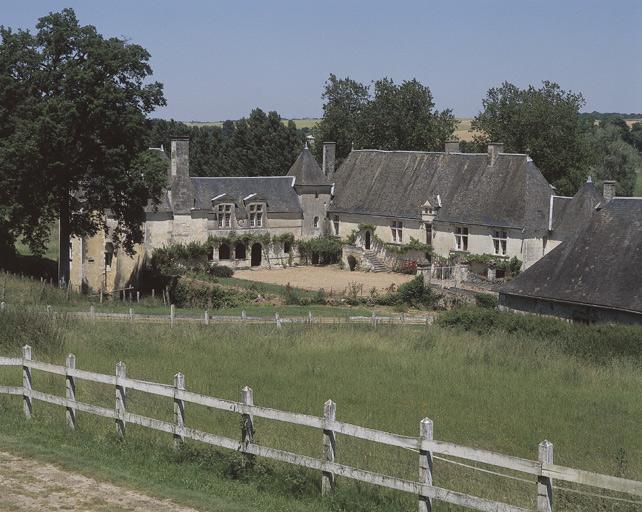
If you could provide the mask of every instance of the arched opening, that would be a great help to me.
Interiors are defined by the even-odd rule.
[[[289,252],[290,254],[291,246],[289,242],[284,242],[284,253],[288,254]]]
[[[251,252],[251,266],[259,266],[261,265],[262,253],[262,247],[260,243],[256,243],[252,245]]]
[[[313,220],[313,226],[314,228],[318,228],[319,226],[319,217],[317,216],[315,216]]]
[[[246,259],[246,247],[243,243],[238,243],[235,248],[235,258],[238,259]]]
[[[357,265],[357,261],[355,257],[351,255],[347,257],[347,259],[350,271],[354,271],[355,270]]]
[[[219,260],[229,260],[230,258],[230,249],[229,245],[225,244],[222,244],[219,248]]]
[[[105,271],[109,271],[112,265],[113,261],[114,250],[114,246],[112,242],[107,242],[105,245]]]
[[[314,265],[319,264],[319,253],[317,252],[313,252],[312,255],[312,264]]]
[[[366,231],[365,236],[365,249],[368,250],[371,248],[371,236],[369,231]]]

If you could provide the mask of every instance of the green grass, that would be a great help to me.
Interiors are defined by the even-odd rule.
[[[367,325],[286,325],[279,331],[272,325],[178,325],[173,329],[154,324],[96,323],[63,319],[32,327],[33,358],[63,365],[66,353],[75,353],[77,368],[113,375],[117,361],[126,362],[128,377],[170,384],[178,371],[185,374],[187,390],[237,401],[243,386],[253,387],[256,405],[321,416],[326,399],[337,402],[337,420],[416,437],[422,417],[432,418],[436,439],[536,460],[538,443],[546,438],[555,444],[555,464],[642,480],[642,441],[639,434],[642,411],[638,390],[642,389],[642,357],[639,352],[619,348],[609,352],[609,339],[642,340],[641,328],[575,326],[549,320],[522,324],[485,312],[456,317],[432,328],[380,326],[375,330]],[[0,396],[0,446],[53,460],[120,481],[133,477],[132,485],[204,510],[227,510],[230,505],[245,510],[415,510],[415,497],[339,479],[337,495],[328,501],[319,499],[320,474],[263,461],[248,469],[239,455],[187,440],[184,450],[174,451],[172,436],[129,425],[126,442],[117,441],[113,421],[78,413],[78,432],[66,432],[63,408],[35,402],[33,422],[21,419],[21,397]],[[475,472],[435,460],[435,485],[534,509],[536,487]],[[337,462],[415,480],[418,454],[337,436]],[[256,418],[256,443],[316,457],[321,454],[321,435],[317,430]],[[187,426],[234,438],[240,435],[240,416],[186,404]],[[172,401],[129,391],[128,411],[172,421]],[[555,510],[634,510],[624,505],[555,491]],[[113,408],[113,388],[77,381],[77,400]],[[64,378],[34,372],[34,389],[64,394]],[[21,341],[0,332],[3,356],[18,356]],[[0,385],[21,385],[20,368],[0,368]],[[461,510],[439,502],[438,510]],[[567,339],[581,346],[574,351]],[[23,319],[21,325],[36,324]]]
[[[635,197],[642,197],[642,171],[636,171],[636,181],[634,186],[633,195]]]

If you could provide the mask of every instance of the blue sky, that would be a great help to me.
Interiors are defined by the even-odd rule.
[[[252,109],[275,110],[284,118],[322,117],[322,88],[331,73],[367,84],[386,76],[397,83],[414,78],[430,88],[438,110],[451,108],[456,117],[474,117],[480,110],[488,89],[508,81],[521,88],[540,85],[543,80],[557,82],[564,90],[582,93],[587,103],[582,111],[642,113],[642,0],[465,0],[449,1],[390,0],[386,1],[310,0],[304,2],[287,0],[230,0],[226,1],[110,0],[101,2],[86,0],[0,0],[0,26],[33,30],[40,16],[72,6],[82,25],[94,25],[104,37],[125,37],[149,50],[155,79],[163,83],[168,106],[158,109],[154,117],[184,121],[217,121],[247,117]]]

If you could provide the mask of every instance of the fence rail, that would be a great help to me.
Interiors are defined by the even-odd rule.
[[[337,475],[418,495],[420,512],[432,511],[432,500],[439,500],[482,511],[525,512],[531,510],[439,487],[432,485],[433,453],[490,465],[523,473],[534,477],[532,483],[537,483],[537,511],[552,511],[553,479],[576,483],[623,493],[638,497],[642,496],[642,482],[635,481],[559,466],[553,464],[553,445],[547,441],[540,442],[538,461],[525,459],[433,439],[433,423],[426,417],[419,425],[419,437],[405,436],[354,425],[336,420],[336,405],[330,400],[324,404],[324,416],[320,417],[254,405],[252,388],[242,389],[243,402],[239,402],[207,396],[185,390],[185,376],[177,374],[172,385],[143,381],[126,377],[125,364],[119,361],[114,376],[76,369],[75,355],[68,355],[65,367],[31,359],[31,348],[25,345],[22,358],[0,357],[0,366],[22,366],[23,386],[0,386],[0,393],[10,395],[22,395],[25,417],[31,418],[34,399],[65,407],[68,428],[75,428],[77,411],[114,419],[119,436],[125,437],[126,424],[134,424],[172,434],[177,445],[183,443],[186,438],[251,455],[263,457],[322,471],[322,493],[331,492]],[[349,436],[417,452],[419,456],[418,472],[419,479],[414,481],[368,471],[335,462],[335,438],[337,434]],[[320,429],[323,433],[323,455],[320,459],[255,444],[252,439],[254,416]],[[240,439],[234,439],[191,428],[185,425],[185,403],[191,403],[242,415],[243,421]],[[170,422],[131,413],[126,410],[125,401],[127,390],[135,390],[172,399],[174,406],[174,421]],[[77,379],[113,386],[116,390],[115,408],[107,408],[77,401],[75,397]],[[66,397],[41,392],[32,388],[32,374],[33,370],[63,376],[66,380]],[[624,500],[642,505],[640,501]]]
[[[323,323],[371,323],[373,328],[382,323],[403,325],[407,324],[424,324],[428,326],[432,324],[434,318],[429,315],[422,317],[408,317],[402,312],[397,316],[379,316],[373,311],[371,316],[351,316],[347,313],[342,316],[324,317],[320,316],[314,317],[311,311],[304,317],[281,317],[278,311],[274,315],[269,317],[247,316],[245,309],[239,316],[231,315],[211,316],[208,309],[201,315],[182,315],[176,314],[175,305],[170,305],[170,315],[156,314],[136,314],[134,308],[129,308],[129,313],[115,313],[97,312],[92,304],[89,312],[55,312],[49,304],[46,308],[46,312],[50,314],[62,314],[73,317],[88,318],[94,323],[97,319],[104,319],[127,320],[131,323],[138,321],[152,321],[157,322],[168,321],[172,327],[177,320],[202,321],[207,325],[214,322],[268,323],[275,323],[279,328],[286,323],[302,323],[306,324]],[[0,311],[6,310],[9,306],[4,302],[0,302]]]

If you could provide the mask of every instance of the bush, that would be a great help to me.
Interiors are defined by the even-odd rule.
[[[341,259],[342,251],[342,244],[340,239],[333,237],[318,236],[309,240],[297,242],[299,252],[308,261],[314,261],[316,256],[320,264],[329,264],[336,263]]]
[[[184,308],[213,309],[226,309],[240,306],[240,305],[256,298],[256,293],[248,290],[237,290],[224,288],[215,284],[208,284],[182,279],[173,280],[169,289],[171,301],[177,306]]]
[[[498,306],[498,298],[491,294],[480,293],[475,296],[475,300],[476,306],[483,308],[490,309],[496,309]]]
[[[434,292],[431,288],[424,285],[423,276],[417,276],[412,281],[402,284],[396,292],[373,298],[376,304],[388,306],[395,306],[404,305],[421,308],[429,308],[433,309],[437,307],[438,301],[441,299],[442,295]]]

